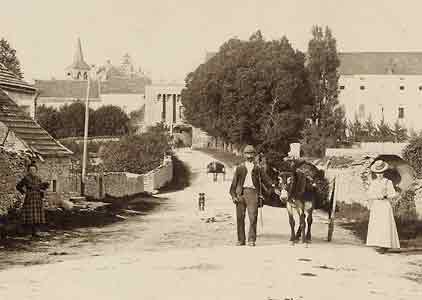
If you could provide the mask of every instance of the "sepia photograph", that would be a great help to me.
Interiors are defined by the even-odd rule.
[[[0,300],[398,300],[422,300],[422,41],[420,37],[422,3],[416,1],[370,0],[324,0],[302,1],[271,0],[157,1],[135,0],[0,0]]]

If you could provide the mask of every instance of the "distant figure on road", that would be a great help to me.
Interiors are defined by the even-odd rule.
[[[371,171],[376,174],[376,179],[371,180],[368,191],[370,210],[370,215],[368,227],[367,242],[365,243],[369,246],[379,247],[379,253],[385,253],[390,248],[400,248],[400,243],[397,231],[397,229],[390,200],[393,197],[397,194],[394,188],[392,181],[384,177],[384,172],[390,167],[384,160],[376,160],[371,167]]]
[[[246,240],[245,233],[245,214],[247,208],[250,224],[248,238],[248,246],[255,246],[256,240],[257,223],[259,202],[262,201],[262,197],[264,192],[268,195],[267,187],[273,186],[269,178],[264,171],[260,168],[255,159],[256,154],[255,149],[252,145],[247,145],[244,150],[244,156],[246,157],[246,161],[236,167],[230,189],[230,194],[234,203],[236,204],[237,230],[237,236],[238,238],[237,245],[241,246],[245,244]]]
[[[207,172],[213,174],[213,181],[216,182],[217,182],[219,173],[223,174],[223,181],[225,178],[225,165],[217,161],[212,161],[214,162],[210,162],[207,166]]]
[[[205,209],[205,193],[199,193],[198,203],[198,207],[200,211],[204,211]]]
[[[25,194],[25,198],[23,204],[23,224],[31,230],[32,236],[37,237],[37,230],[39,226],[46,223],[43,203],[43,199],[45,190],[47,190],[49,186],[49,182],[42,182],[41,178],[38,175],[38,168],[35,163],[31,163],[27,168],[28,174],[16,185],[16,189],[22,194]]]

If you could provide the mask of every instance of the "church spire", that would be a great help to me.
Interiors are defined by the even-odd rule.
[[[87,73],[90,69],[89,65],[85,62],[83,55],[81,43],[79,36],[77,40],[76,50],[74,56],[73,63],[67,68],[66,69],[66,74],[68,78],[75,79],[87,79]]]

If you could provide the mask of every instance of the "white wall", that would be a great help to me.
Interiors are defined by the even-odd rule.
[[[344,89],[340,89],[339,102],[344,105],[346,112],[346,117],[353,122],[356,113],[360,111],[359,107],[364,108],[361,115],[362,119],[366,119],[370,115],[377,124],[382,118],[382,107],[384,110],[384,120],[392,126],[398,119],[399,106],[404,108],[404,119],[400,120],[404,126],[418,130],[422,129],[422,75],[408,75],[404,76],[398,75],[356,75],[350,76],[342,75],[339,81],[339,87],[344,86]],[[363,91],[360,86],[364,86]],[[403,86],[403,91],[399,88]]]
[[[145,126],[151,126],[162,121],[163,101],[163,95],[166,95],[166,116],[165,123],[170,126],[181,122],[183,118],[180,118],[180,110],[182,106],[180,94],[182,89],[184,88],[184,84],[154,84],[145,87]],[[173,95],[176,95],[176,122],[173,122]]]
[[[119,106],[124,111],[128,114],[133,111],[140,109],[145,102],[145,98],[143,94],[101,94],[102,103],[98,106],[107,105],[112,105]]]

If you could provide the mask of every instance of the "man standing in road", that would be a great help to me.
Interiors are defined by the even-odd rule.
[[[237,246],[245,245],[246,240],[245,233],[245,214],[247,208],[250,224],[248,238],[248,246],[255,246],[256,239],[258,212],[258,208],[262,203],[263,192],[264,193],[268,194],[269,187],[273,186],[270,180],[266,174],[255,161],[256,152],[254,147],[251,145],[247,145],[244,149],[244,156],[246,157],[246,161],[236,167],[232,182],[230,189],[230,194],[234,203],[236,204],[237,230],[237,235],[238,239]]]

